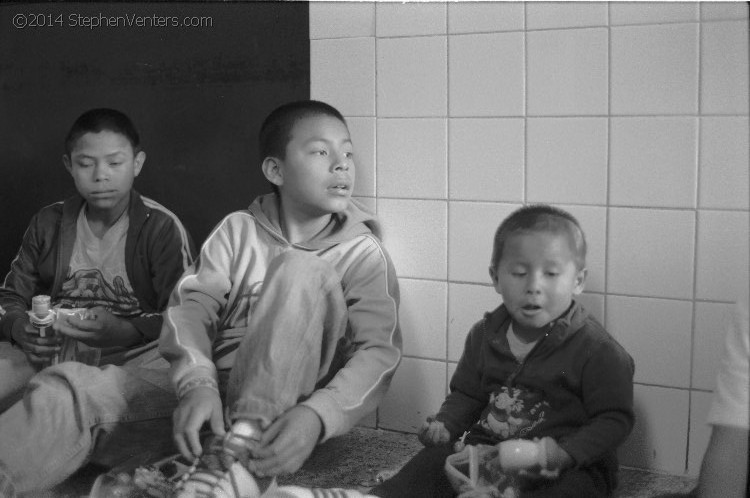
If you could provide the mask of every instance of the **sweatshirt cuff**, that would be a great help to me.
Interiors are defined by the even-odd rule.
[[[197,367],[181,376],[179,379],[175,380],[175,391],[180,401],[189,391],[199,387],[209,387],[219,393],[218,381],[216,371],[203,367]]]
[[[320,390],[313,393],[311,397],[301,403],[300,404],[308,407],[317,413],[322,423],[322,431],[319,443],[323,442],[333,437],[344,433],[347,429],[347,421],[342,409],[337,401],[324,390]]]

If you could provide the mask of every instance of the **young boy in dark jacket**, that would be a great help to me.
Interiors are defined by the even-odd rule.
[[[61,481],[89,460],[111,463],[139,452],[139,438],[153,439],[153,435],[135,429],[150,424],[160,414],[170,414],[175,398],[168,381],[166,360],[160,358],[156,347],[163,320],[161,313],[166,307],[172,288],[193,260],[192,240],[177,217],[163,206],[141,195],[131,188],[146,159],[135,125],[122,112],[110,109],[92,109],[76,119],[65,141],[64,164],[74,181],[78,195],[46,207],[35,215],[0,290],[0,304],[4,312],[0,326],[0,437],[0,496],[12,496],[16,492],[47,488]],[[29,322],[27,311],[36,295],[49,295],[52,307],[86,309],[86,315],[58,315],[52,327],[58,334],[41,338]],[[144,397],[144,386],[160,386],[160,396]],[[66,352],[86,349],[85,357]],[[63,361],[57,364],[50,360],[60,353]]]
[[[632,358],[573,297],[582,292],[585,278],[586,243],[583,232],[575,218],[565,211],[544,205],[532,205],[517,210],[502,223],[495,234],[493,255],[489,272],[495,289],[503,298],[503,304],[474,325],[466,340],[464,351],[450,385],[451,391],[437,414],[426,421],[419,438],[427,447],[410,461],[397,475],[372,491],[377,496],[431,497],[456,496],[443,470],[446,458],[452,453],[452,443],[462,436],[465,444],[494,445],[512,439],[541,439],[546,450],[545,465],[526,469],[520,479],[521,497],[593,497],[610,495],[616,484],[617,461],[615,451],[631,431],[634,422],[632,381],[634,368]]]

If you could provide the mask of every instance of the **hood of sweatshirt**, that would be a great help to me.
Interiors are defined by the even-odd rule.
[[[363,234],[371,234],[381,239],[381,228],[375,216],[360,203],[354,199],[351,199],[345,211],[331,214],[331,219],[324,229],[312,238],[306,241],[294,244],[295,247],[310,250],[319,250],[328,248]],[[260,226],[280,241],[290,245],[281,228],[281,209],[279,197],[273,192],[256,198],[248,208],[255,218]]]

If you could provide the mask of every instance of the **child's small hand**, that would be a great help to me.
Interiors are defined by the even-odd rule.
[[[18,319],[13,325],[11,332],[12,338],[25,353],[30,363],[37,368],[43,367],[48,365],[51,358],[61,350],[62,338],[55,334],[51,334],[47,337],[40,337],[39,333],[30,323],[28,319]]]
[[[559,470],[564,470],[570,467],[572,467],[574,462],[571,456],[563,449],[562,449],[554,439],[549,437],[542,438],[543,445],[546,449],[546,470],[552,471]]]
[[[541,449],[545,452],[544,458],[545,466],[541,466],[541,462],[529,468],[520,470],[519,475],[528,479],[555,479],[559,477],[561,471],[573,466],[573,460],[566,451],[561,448],[553,438],[549,437],[545,437],[540,440],[535,437],[534,441],[540,444]]]
[[[426,446],[436,446],[449,443],[451,437],[450,433],[445,426],[443,422],[437,420],[433,417],[428,417],[426,421],[422,426],[418,434],[418,439]]]

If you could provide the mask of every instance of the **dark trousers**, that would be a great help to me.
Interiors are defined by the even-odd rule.
[[[448,446],[424,448],[408,462],[397,474],[372,490],[368,493],[383,498],[451,498],[457,496],[444,472],[445,459],[453,452]],[[602,498],[610,496],[613,490],[612,483],[602,465],[595,464],[588,467],[567,470],[556,480],[536,479],[522,483],[521,498]]]

